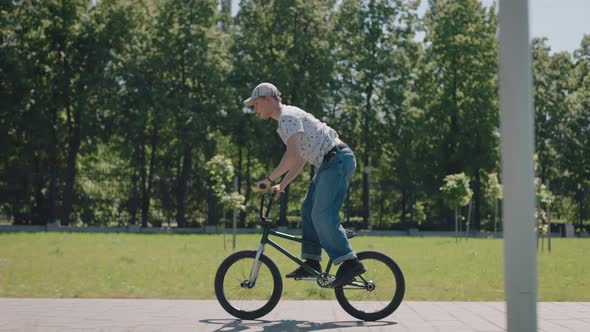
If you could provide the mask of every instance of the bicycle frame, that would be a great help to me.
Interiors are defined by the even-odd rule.
[[[260,207],[260,222],[263,227],[263,232],[262,236],[253,265],[248,286],[253,287],[257,278],[260,265],[259,260],[264,251],[265,246],[269,244],[281,253],[286,256],[300,266],[313,275],[313,277],[305,278],[307,280],[316,280],[320,273],[282,247],[270,238],[268,237],[271,235],[288,240],[319,247],[322,245],[304,240],[301,238],[270,229],[273,225],[271,221],[267,218],[275,195],[270,196],[269,203],[266,210],[266,213],[263,217],[264,201],[264,197],[267,195],[262,195]],[[332,266],[332,260],[329,259],[325,272],[329,274],[329,272]]]

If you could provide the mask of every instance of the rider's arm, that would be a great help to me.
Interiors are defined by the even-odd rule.
[[[306,162],[306,160],[300,155],[298,146],[303,134],[302,131],[291,136],[287,141],[287,148],[279,164],[269,176],[273,181],[285,173],[287,173],[281,183],[281,190],[285,188],[302,170]]]

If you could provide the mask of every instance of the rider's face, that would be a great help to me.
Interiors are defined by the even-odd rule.
[[[271,105],[270,100],[271,98],[267,96],[262,96],[264,97],[259,97],[254,100],[253,105],[253,111],[262,119],[267,119],[270,117],[271,111]]]

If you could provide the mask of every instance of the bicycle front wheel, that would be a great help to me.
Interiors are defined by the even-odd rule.
[[[365,267],[366,273],[356,277],[354,281],[346,285],[335,288],[335,294],[338,302],[345,311],[354,317],[366,321],[373,321],[385,318],[391,314],[398,308],[401,303],[405,293],[405,281],[401,270],[394,260],[382,253],[373,251],[366,251],[357,253],[357,257]]]
[[[223,308],[230,314],[238,318],[252,320],[263,316],[270,312],[277,305],[282,293],[282,281],[280,273],[275,263],[267,256],[262,254],[259,260],[257,267],[254,266],[256,251],[239,251],[227,257],[219,267],[215,277],[215,291],[217,299]],[[253,285],[249,283],[252,268],[258,268],[258,276]]]

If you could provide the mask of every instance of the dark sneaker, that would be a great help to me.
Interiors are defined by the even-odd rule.
[[[285,275],[286,278],[297,278],[295,279],[306,277],[313,277],[313,275],[311,274],[306,270],[302,267],[300,267],[295,270]],[[320,262],[316,260],[308,259],[304,262],[317,271],[321,273],[322,272]]]
[[[329,285],[332,287],[336,287],[344,285],[349,283],[354,280],[355,277],[361,274],[366,272],[366,270],[362,263],[356,258],[352,259],[343,261],[342,265],[339,269],[336,274],[335,280]]]

